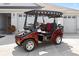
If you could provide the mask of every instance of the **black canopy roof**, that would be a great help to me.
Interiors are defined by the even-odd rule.
[[[36,15],[43,16],[41,15],[52,17],[62,17],[62,14],[64,13],[56,11],[43,10],[33,10],[31,11],[25,12],[26,15]]]

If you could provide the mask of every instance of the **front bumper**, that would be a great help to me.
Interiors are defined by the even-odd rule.
[[[16,44],[21,45],[21,44],[23,41],[25,36],[26,36],[31,33],[23,33],[21,34],[19,36],[19,34],[15,36],[15,38]]]
[[[15,37],[15,41],[17,45],[21,45],[22,39],[18,37]]]

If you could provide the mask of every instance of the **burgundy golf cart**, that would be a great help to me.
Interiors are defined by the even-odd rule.
[[[24,24],[24,28],[25,32],[24,30],[21,34],[20,32],[18,35],[15,36],[16,41],[15,39],[17,45],[20,46],[22,46],[25,50],[29,52],[35,49],[35,47],[37,47],[39,43],[39,41],[43,43],[45,41],[49,41],[51,43],[59,45],[62,41],[63,33],[63,26],[61,24],[57,24],[56,19],[57,18],[62,17],[62,14],[64,13],[56,11],[41,10],[33,10],[31,11],[25,12],[26,16],[25,23]],[[32,18],[29,18],[30,17]]]

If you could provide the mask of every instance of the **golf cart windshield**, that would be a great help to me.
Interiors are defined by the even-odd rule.
[[[27,16],[27,21],[26,26],[29,26],[34,24],[34,16],[30,15],[32,16]]]

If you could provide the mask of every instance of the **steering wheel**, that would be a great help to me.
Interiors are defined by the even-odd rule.
[[[60,24],[58,24],[58,27],[63,29],[63,26]]]

